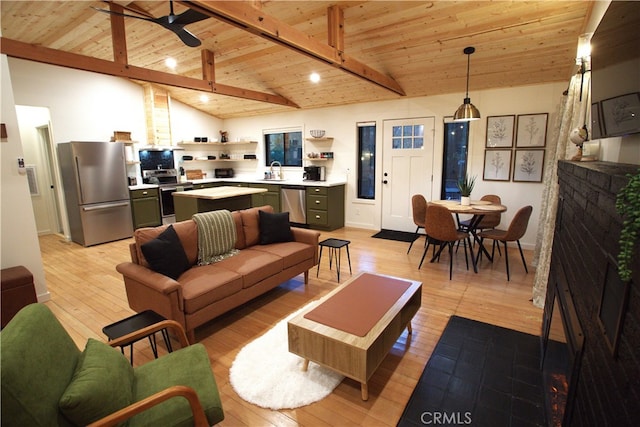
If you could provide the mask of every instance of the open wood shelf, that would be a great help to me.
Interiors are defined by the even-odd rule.
[[[240,145],[257,144],[257,141],[240,141],[218,142],[202,142],[186,141],[182,141],[177,144],[183,146],[199,146],[197,147],[217,146]]]
[[[316,138],[310,137],[312,138],[305,138],[306,141],[313,142],[333,142],[334,138],[332,137],[328,137]]]

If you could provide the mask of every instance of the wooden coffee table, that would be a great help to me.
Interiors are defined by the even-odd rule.
[[[388,278],[388,282],[399,281],[408,282],[409,286],[379,319],[363,337],[305,318],[305,315],[342,290],[360,279],[367,279],[362,273],[343,284],[327,295],[317,304],[304,310],[288,322],[288,337],[289,351],[304,358],[305,362],[303,369],[307,369],[310,360],[361,383],[361,393],[363,401],[368,399],[368,380],[379,366],[405,328],[411,333],[411,320],[421,305],[421,282],[389,276],[373,275],[379,278]],[[354,311],[349,311],[349,315],[356,315]],[[358,289],[365,283],[360,281]]]

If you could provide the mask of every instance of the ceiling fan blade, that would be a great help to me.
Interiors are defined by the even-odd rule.
[[[194,35],[186,29],[182,28],[177,29],[175,28],[169,28],[182,40],[184,44],[190,47],[197,47],[201,45],[201,41]]]
[[[199,21],[210,17],[189,9],[181,14],[179,15],[170,15],[157,18],[151,18],[126,14],[109,10],[101,9],[91,6],[94,10],[105,13],[121,16],[139,19],[158,24],[175,33],[182,41],[186,45],[190,47],[196,47],[201,45],[201,41],[197,37],[187,30],[183,28],[185,24]],[[189,22],[182,23],[183,20]]]
[[[97,11],[109,14],[126,17],[134,18],[151,22],[155,22],[155,19],[139,16],[126,14],[109,10],[102,9],[91,6],[91,8]]]
[[[174,19],[171,22],[171,24],[182,25],[186,25],[210,18],[210,16],[203,14],[192,9],[187,9],[186,11],[178,15],[174,15]]]

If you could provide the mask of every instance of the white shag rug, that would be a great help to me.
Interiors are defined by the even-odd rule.
[[[295,408],[307,405],[327,397],[343,379],[343,376],[311,361],[306,372],[302,370],[304,359],[288,351],[287,321],[299,313],[303,308],[277,323],[273,328],[241,349],[233,363],[230,369],[230,383],[239,396],[245,400],[261,407],[274,410]]]

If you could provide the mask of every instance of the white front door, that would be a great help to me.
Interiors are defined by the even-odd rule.
[[[386,229],[411,232],[415,231],[411,207],[411,197],[415,194],[423,194],[427,200],[432,200],[433,162],[435,124],[435,117],[392,120],[383,120],[383,159],[382,182],[382,229]]]

